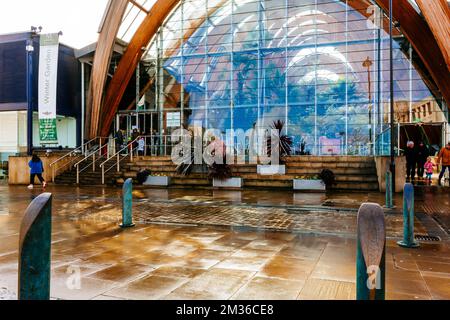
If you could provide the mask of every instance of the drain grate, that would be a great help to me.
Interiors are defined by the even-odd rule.
[[[441,238],[436,236],[424,235],[415,235],[415,240],[419,241],[430,242],[440,242],[441,240]]]

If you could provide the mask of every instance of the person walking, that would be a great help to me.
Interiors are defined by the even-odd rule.
[[[438,184],[442,186],[441,181],[444,176],[446,171],[449,170],[450,172],[450,143],[448,143],[445,147],[440,150],[437,161],[437,165],[442,165],[442,169],[439,178]]]
[[[430,156],[430,152],[428,148],[424,143],[425,142],[420,142],[418,147],[417,150],[417,174],[419,179],[423,179],[425,171],[425,170],[424,166],[427,161],[428,157]]]
[[[44,171],[43,163],[42,161],[37,154],[33,154],[32,158],[29,162],[30,174],[30,184],[28,187],[30,190],[34,188],[35,177],[37,176],[39,180],[42,184],[44,189],[45,187],[46,189],[47,184],[42,175]]]
[[[414,142],[410,141],[407,143],[407,147],[404,152],[405,158],[406,156],[407,168],[407,180],[414,180],[415,178],[416,173],[417,155],[417,149],[416,151],[415,146]]]

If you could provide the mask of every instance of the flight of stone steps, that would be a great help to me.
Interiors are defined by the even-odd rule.
[[[244,187],[265,188],[282,188],[293,189],[293,179],[298,177],[318,175],[324,169],[329,169],[335,173],[337,185],[333,189],[340,190],[379,191],[378,178],[374,159],[369,157],[352,157],[354,156],[334,157],[299,156],[286,158],[286,175],[266,176],[257,175],[257,165],[238,165],[232,166],[233,176],[243,178],[244,182]],[[137,174],[140,170],[147,169],[152,173],[172,177],[171,182],[173,186],[190,188],[195,187],[211,187],[212,183],[207,177],[207,173],[193,173],[187,177],[183,177],[176,174],[176,165],[172,163],[170,157],[140,157],[133,162],[129,162],[123,165],[123,179],[131,178],[135,179]]]
[[[79,176],[79,184],[83,186],[97,186],[102,184],[102,169],[100,168],[100,164],[107,159],[101,159],[101,161],[96,162],[95,173],[93,169],[92,163],[92,159],[88,159],[80,165],[80,169],[88,167],[85,171],[81,172]],[[56,177],[55,182],[56,184],[65,185],[76,185],[77,172],[76,168],[73,167],[61,174]],[[114,168],[105,174],[105,184],[110,185],[114,184],[123,176],[123,172],[117,172],[117,168]],[[112,159],[106,163],[105,168],[109,168],[116,164],[116,159]],[[123,162],[126,162],[130,160],[124,159]]]

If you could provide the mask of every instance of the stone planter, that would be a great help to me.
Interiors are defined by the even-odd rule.
[[[160,186],[165,187],[169,186],[171,182],[171,178],[170,177],[162,176],[149,176],[146,181],[143,185],[146,186]]]
[[[242,188],[242,178],[232,178],[225,180],[213,179],[213,187],[216,188],[228,188],[237,189]]]
[[[299,191],[308,191],[321,192],[325,192],[326,190],[326,185],[320,180],[312,180],[294,179],[294,190]]]
[[[277,175],[285,175],[286,173],[286,166],[284,165],[258,165],[257,167],[257,171],[258,175],[266,176]]]

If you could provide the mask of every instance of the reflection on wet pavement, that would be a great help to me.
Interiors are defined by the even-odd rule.
[[[47,190],[54,194],[51,295],[55,299],[331,299],[355,299],[355,238],[356,210],[363,201],[383,203],[383,194],[295,194],[287,192],[253,191],[234,192],[199,190],[135,190],[134,216],[138,226],[128,230],[118,228],[117,223],[120,218],[120,190],[112,188],[82,188],[59,187]],[[401,233],[402,219],[400,213],[387,213],[388,234],[387,261],[387,299],[450,299],[450,243],[446,240],[435,243],[423,243],[419,250],[408,250],[397,247],[395,240]],[[13,298],[17,290],[17,257],[19,229],[24,210],[40,190],[29,191],[24,188],[0,186],[0,298]],[[418,219],[416,226],[418,232],[427,233],[429,227]],[[340,212],[332,211],[329,207],[347,208]],[[304,206],[317,207],[322,209],[305,210]],[[396,198],[397,204],[401,203],[401,198]]]

